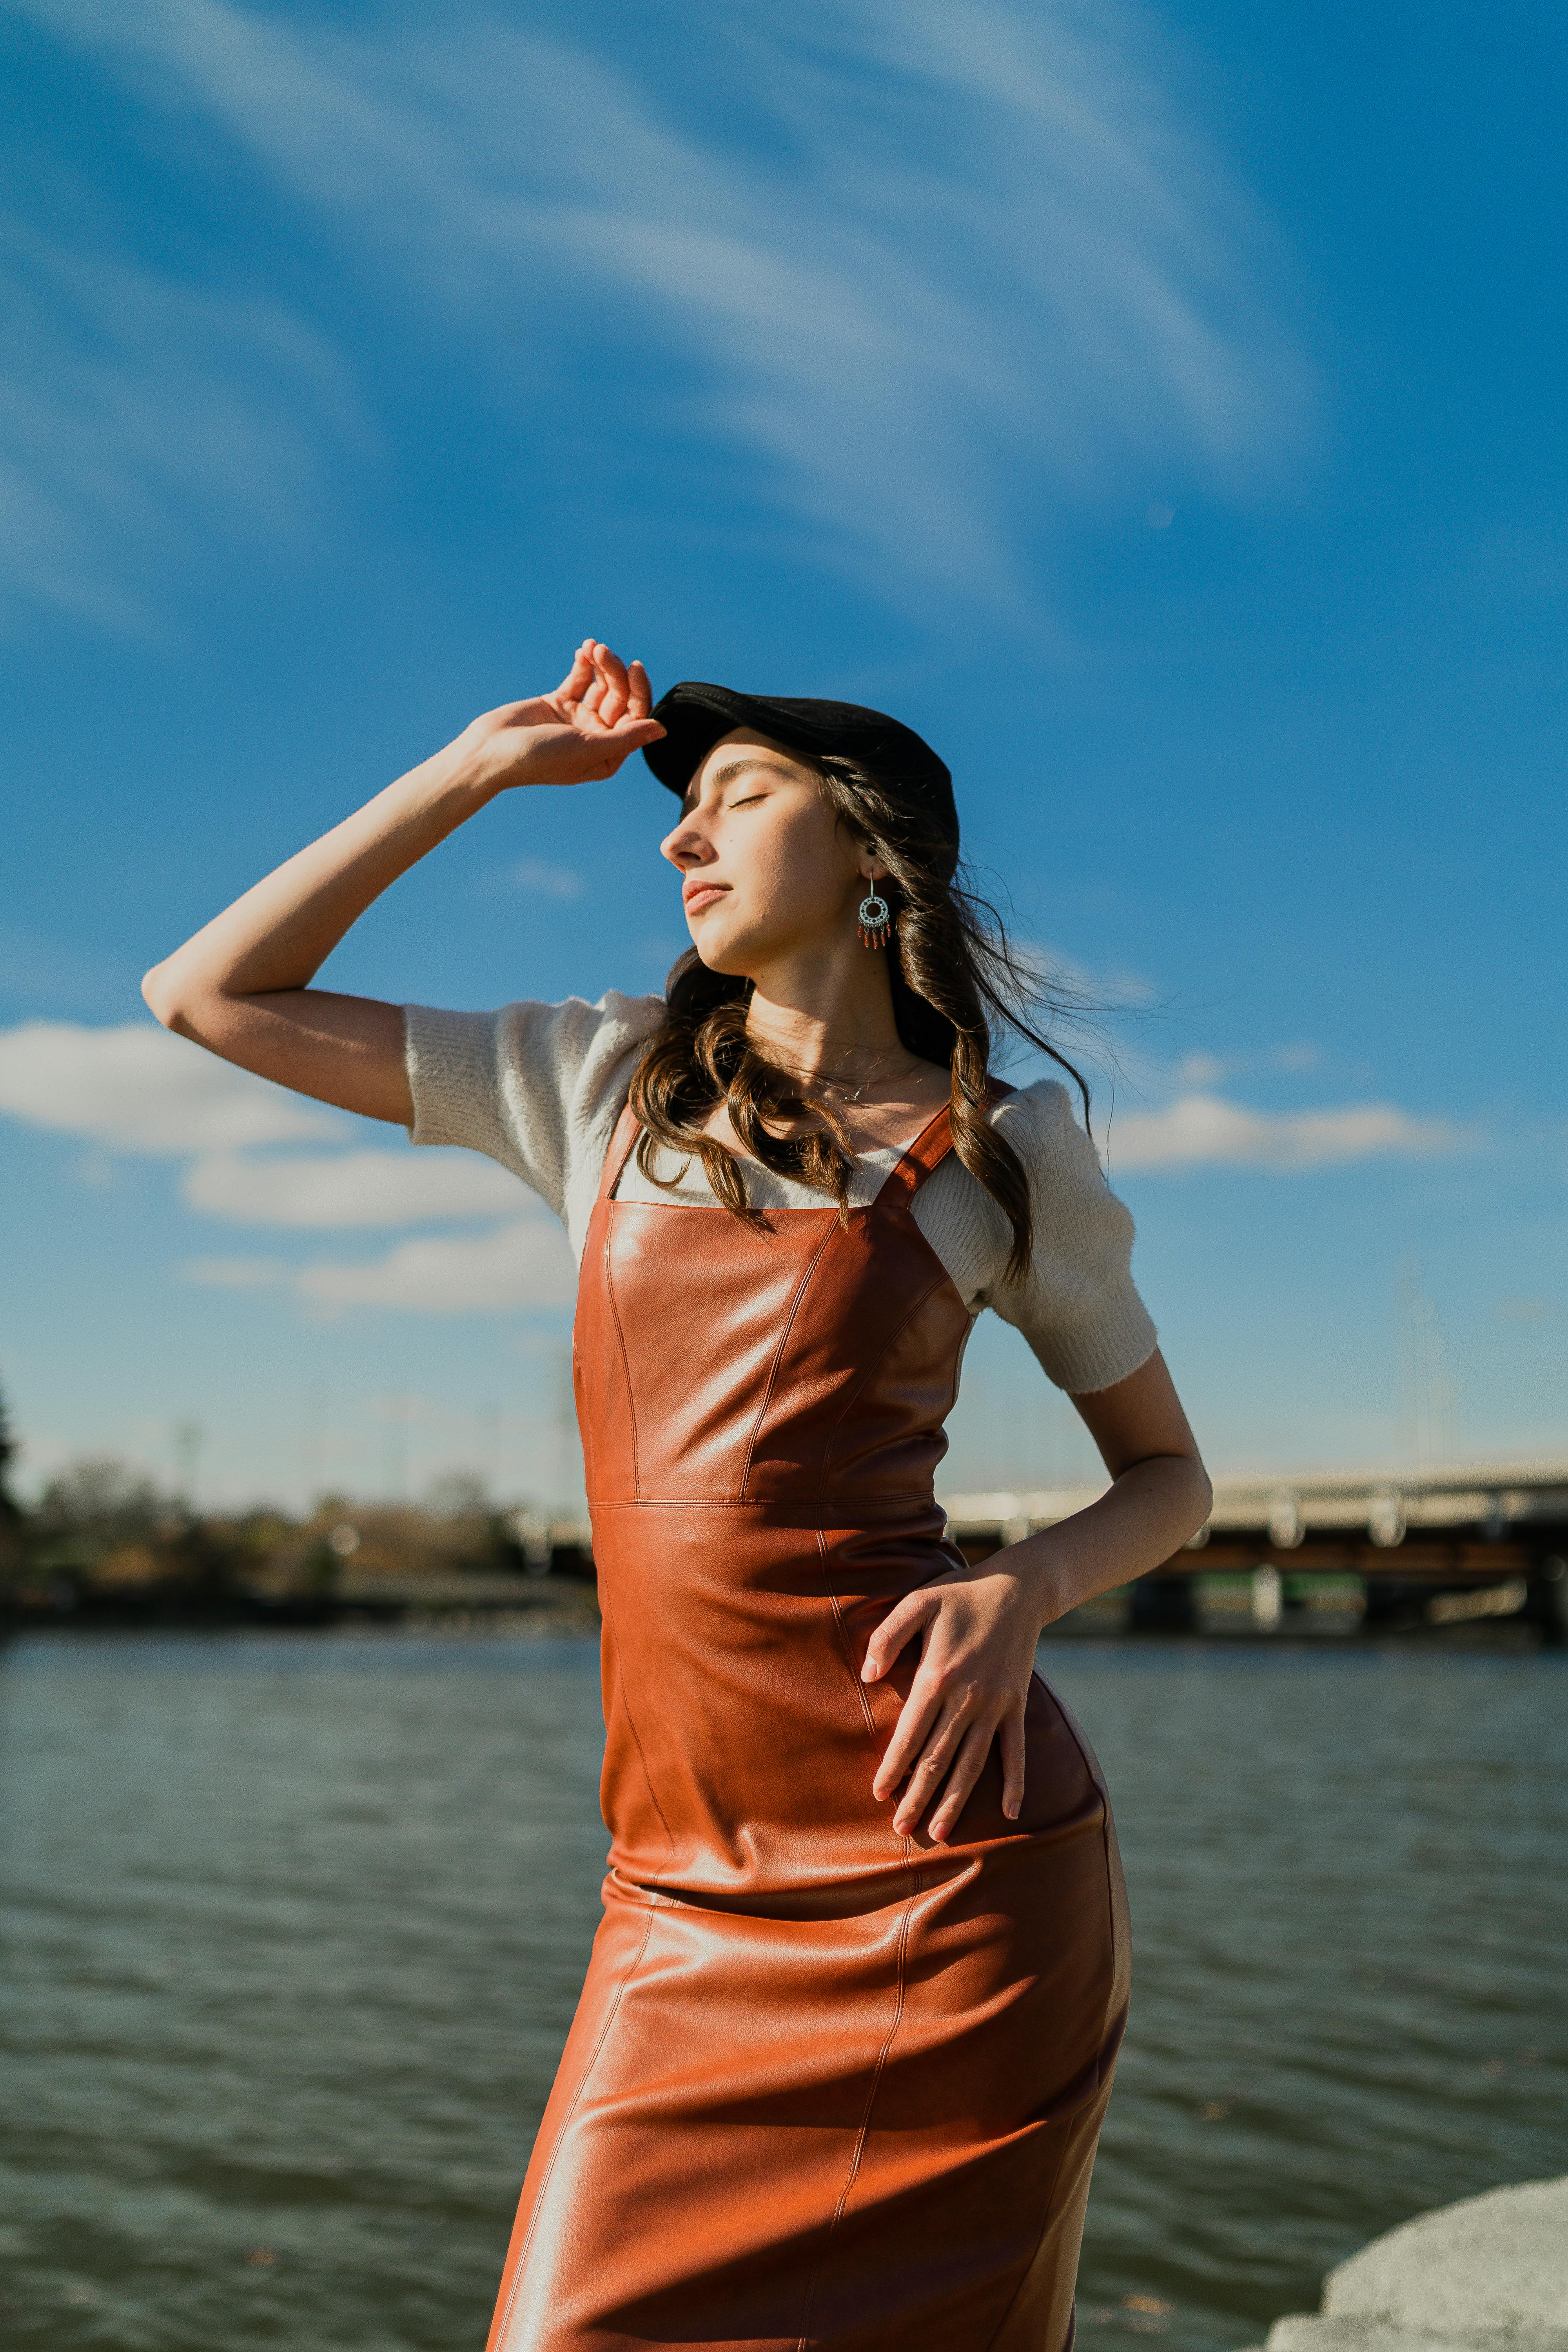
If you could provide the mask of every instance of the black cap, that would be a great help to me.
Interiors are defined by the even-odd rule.
[[[813,757],[837,753],[865,764],[886,788],[902,792],[934,819],[957,855],[960,835],[950,771],[921,737],[899,720],[867,707],[815,698],[784,698],[744,694],[710,682],[679,681],[663,695],[651,713],[668,730],[662,739],[644,748],[644,757],[656,777],[676,794],[683,794],[697,766],[715,742],[735,728],[748,728]]]

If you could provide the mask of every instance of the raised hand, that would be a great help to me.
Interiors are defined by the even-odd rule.
[[[608,646],[588,639],[579,648],[567,676],[552,693],[502,706],[475,719],[453,749],[475,761],[487,786],[499,790],[531,784],[565,785],[608,778],[634,751],[660,739],[666,730],[649,716],[653,698],[647,675],[640,660],[626,666]]]

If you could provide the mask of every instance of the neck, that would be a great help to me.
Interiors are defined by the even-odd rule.
[[[905,1053],[897,1032],[885,955],[868,951],[855,941],[846,953],[834,952],[811,964],[803,961],[756,975],[747,1019],[748,1034],[764,1055],[805,1074],[829,1074],[879,1057],[896,1058]]]

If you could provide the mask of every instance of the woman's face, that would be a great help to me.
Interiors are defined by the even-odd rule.
[[[855,940],[855,913],[872,860],[826,805],[817,775],[780,745],[748,729],[736,729],[720,739],[699,765],[687,790],[680,819],[660,847],[683,876],[683,903],[691,936],[705,964],[715,971],[752,977],[781,959]]]

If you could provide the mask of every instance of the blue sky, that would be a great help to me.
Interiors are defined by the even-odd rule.
[[[0,30],[13,168],[0,251],[0,656],[7,667],[7,847],[0,887],[0,1370],[36,1482],[73,1452],[113,1452],[168,1475],[178,1424],[198,1423],[205,1496],[410,1491],[458,1466],[545,1498],[572,1486],[561,1399],[566,1279],[553,1235],[489,1167],[294,1103],[162,1037],[140,1010],[139,973],[258,874],[497,700],[553,683],[588,632],[675,676],[871,701],[919,726],[954,766],[971,855],[1008,893],[1018,929],[1113,1009],[1086,1052],[1114,1179],[1139,1220],[1137,1272],[1211,1457],[1224,1466],[1400,1458],[1413,1442],[1400,1381],[1400,1269],[1422,1263],[1421,1346],[1456,1392],[1447,1443],[1478,1454],[1556,1448],[1568,1403],[1562,885],[1564,521],[1561,16],[1554,11],[857,0],[565,7],[239,6],[226,0],[19,0]],[[683,937],[673,878],[653,856],[668,803],[637,761],[610,785],[500,803],[376,908],[328,967],[336,985],[457,1005],[656,987]],[[982,1327],[953,1429],[952,1484],[1038,1482],[1082,1464],[1068,1419],[1013,1334]]]

